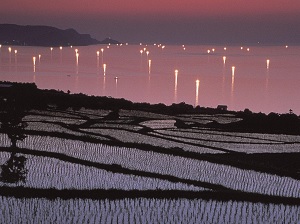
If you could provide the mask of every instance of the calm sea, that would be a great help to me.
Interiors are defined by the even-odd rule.
[[[111,46],[96,45],[84,47],[65,47],[61,48],[37,47],[4,46],[0,47],[0,80],[4,81],[25,82],[34,82],[39,88],[60,90],[99,96],[109,96],[117,98],[124,98],[136,102],[163,103],[168,105],[183,102],[196,106],[213,107],[220,105],[227,105],[230,110],[243,110],[247,108],[255,112],[268,112],[288,113],[291,108],[296,114],[300,114],[300,47],[296,46],[256,47],[226,46],[226,50],[223,46],[187,46],[133,45]],[[79,49],[76,55],[75,49]]]

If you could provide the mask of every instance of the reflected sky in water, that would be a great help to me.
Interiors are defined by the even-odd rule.
[[[272,111],[280,113],[287,113],[291,108],[295,113],[300,114],[300,104],[298,100],[300,93],[300,47],[294,46],[261,47],[241,46],[184,46],[177,46],[143,45],[115,46],[93,45],[95,46],[54,48],[46,47],[31,47],[9,46],[2,46],[0,50],[0,77],[1,81],[35,82],[39,88],[60,90],[99,96],[108,96],[127,99],[136,102],[163,103],[169,105],[173,103],[185,102],[194,106],[215,107],[220,104],[227,105],[230,110],[243,110],[248,107],[251,111],[268,113]]]

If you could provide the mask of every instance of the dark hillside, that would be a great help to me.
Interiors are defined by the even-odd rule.
[[[35,46],[68,46],[72,45],[77,46],[83,46],[97,44],[106,44],[110,43],[115,44],[120,42],[108,38],[102,41],[97,40],[92,38],[89,34],[79,34],[76,30],[72,29],[68,29],[64,30],[53,27],[47,26],[23,26],[12,24],[0,24],[0,44],[12,45]]]

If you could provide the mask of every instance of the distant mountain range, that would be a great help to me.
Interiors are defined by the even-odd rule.
[[[98,44],[119,44],[119,42],[110,38],[107,38],[102,41],[97,40],[93,38],[88,34],[79,34],[76,30],[72,29],[68,29],[64,30],[49,26],[24,26],[12,24],[0,24],[0,44],[12,45],[35,46],[72,46],[82,46]]]

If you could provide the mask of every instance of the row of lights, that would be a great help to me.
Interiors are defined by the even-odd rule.
[[[145,51],[148,49],[144,48],[140,50],[141,56],[143,52],[146,52],[147,56],[147,59],[150,52],[149,51]],[[76,59],[78,65],[78,61],[79,55],[78,49],[75,49],[76,55]],[[34,55],[33,59],[33,63],[35,67],[36,62],[36,58]],[[104,75],[106,71],[106,64],[103,64],[103,65]],[[267,68],[269,68],[270,61],[271,60],[267,59]],[[223,56],[223,62],[225,65],[226,61],[226,56]],[[148,65],[150,70],[151,62],[151,60],[148,60]],[[103,57],[104,48],[101,48],[102,55],[102,59]],[[12,48],[10,47],[8,47],[8,51],[11,52],[12,50]],[[98,50],[96,53],[99,58],[100,53]],[[182,45],[183,50],[186,50],[185,45]],[[38,56],[40,62],[41,57],[40,53]],[[235,68],[233,65],[232,70],[234,74],[234,70]],[[53,51],[53,47],[50,48],[51,52]],[[59,46],[60,50],[62,50],[62,46]],[[15,54],[17,54],[17,50],[14,50]],[[224,48],[225,52],[227,49],[225,46]],[[213,47],[212,52],[216,51],[215,50]],[[247,51],[250,51],[249,47],[248,49],[247,47]],[[208,53],[210,53],[210,50],[207,50]],[[288,45],[284,46],[287,48],[288,48]],[[241,50],[243,50],[243,47],[241,47]],[[0,49],[2,46],[3,45],[0,45]],[[178,70],[176,70],[177,72],[178,74]],[[71,48],[73,47],[71,46],[70,46]],[[109,47],[108,45],[107,47]],[[163,45],[162,47],[164,47]],[[150,71],[149,69],[149,73]]]
[[[159,44],[154,44],[154,46],[165,48],[165,45]],[[185,45],[182,45],[183,50],[186,50]],[[61,50],[64,48],[61,46],[58,48]],[[117,44],[117,46],[122,46],[123,44]],[[226,47],[222,48],[226,51],[227,49]],[[241,48],[242,51],[244,48],[243,46],[239,48]],[[250,51],[250,48],[245,49],[248,51]],[[285,48],[287,48],[290,46],[286,45]],[[11,47],[7,48],[11,51]],[[53,48],[53,47],[50,48],[52,52]],[[2,48],[2,46],[0,43],[0,48]],[[70,47],[71,48],[73,48],[72,44]],[[215,51],[214,47],[212,50],[213,51]],[[127,42],[125,45],[127,46],[128,44]],[[140,43],[140,47],[142,44],[143,43]],[[109,45],[111,45],[110,42]],[[109,46],[106,47],[109,48]]]
[[[235,68],[237,67],[233,66],[231,68],[232,72],[232,76],[234,76],[235,72]],[[177,81],[178,73],[179,73],[178,69],[175,69],[175,75]],[[267,68],[269,69],[270,61],[269,59],[266,60],[267,64]],[[199,80],[197,80],[195,81],[199,83]],[[223,58],[224,61],[224,57],[226,59],[225,55]]]
[[[78,49],[75,49],[76,55],[76,59],[78,65],[78,61],[79,55]],[[105,76],[106,68],[106,64],[103,64],[103,68],[104,74]],[[269,69],[270,60],[268,59],[266,60],[267,64],[267,68]],[[33,63],[35,67],[36,58],[35,55],[33,58]],[[150,69],[151,65],[151,60],[148,60],[148,66],[149,68]],[[226,61],[226,56],[223,56],[223,62],[225,65]],[[101,51],[102,53],[102,57],[103,59],[103,54],[104,50],[102,47]],[[97,53],[97,57],[99,57],[100,53],[99,51],[95,52]],[[232,69],[234,75],[234,72],[235,66],[232,66]],[[146,51],[146,52],[148,58],[149,52],[149,51]],[[39,62],[41,58],[41,55],[37,56],[39,57]],[[178,74],[178,70],[175,70],[175,73]],[[143,52],[143,50],[140,50],[141,55]],[[15,53],[17,53],[17,50],[15,50]],[[145,50],[147,48],[144,48],[144,52]],[[150,70],[149,71],[150,74]]]

